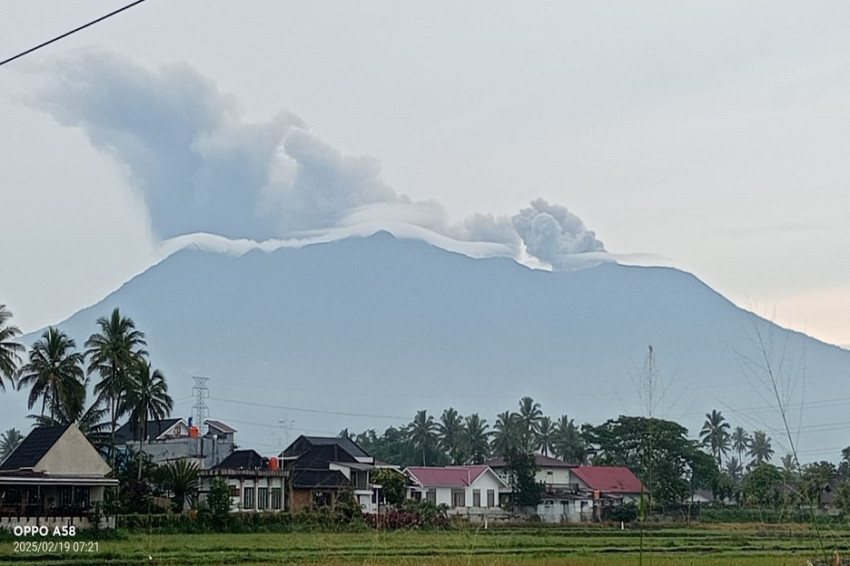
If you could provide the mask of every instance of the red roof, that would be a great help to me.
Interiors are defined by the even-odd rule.
[[[450,466],[448,467],[409,467],[405,469],[418,483],[424,487],[465,487],[470,485],[489,468],[486,466]]]
[[[575,474],[579,479],[587,485],[589,489],[612,493],[640,493],[642,490],[642,485],[640,481],[628,468],[622,467],[592,466],[573,467],[571,472]]]

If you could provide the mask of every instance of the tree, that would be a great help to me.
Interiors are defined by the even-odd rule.
[[[743,466],[737,458],[733,456],[726,462],[725,472],[736,482],[740,481],[743,473]]]
[[[539,419],[534,435],[535,436],[534,449],[546,456],[555,451],[553,445],[555,433],[555,429],[551,420],[547,415]]]
[[[474,464],[479,464],[483,463],[490,453],[490,447],[489,440],[490,434],[486,419],[481,419],[477,413],[474,413],[466,417],[463,427],[463,442],[464,448],[469,460]]]
[[[745,478],[742,488],[742,493],[748,502],[763,506],[775,505],[780,500],[780,495],[778,487],[782,479],[781,472],[773,465],[766,463],[761,463],[754,468]]]
[[[719,466],[721,462],[721,456],[726,454],[729,448],[730,444],[729,424],[722,415],[720,411],[713,410],[710,414],[706,413],[706,419],[699,434],[703,446],[708,447],[711,453]]]
[[[45,416],[45,410],[49,408],[49,415],[53,420],[59,411],[73,412],[84,403],[85,393],[85,374],[83,368],[84,358],[82,354],[74,351],[76,347],[75,341],[55,327],[50,326],[42,335],[40,339],[33,344],[29,354],[29,362],[20,368],[17,389],[29,388],[28,409],[32,408],[41,399],[41,416]]]
[[[492,450],[493,454],[504,457],[509,453],[522,449],[519,415],[506,411],[497,416],[494,426],[494,431],[492,439]]]
[[[807,503],[816,506],[820,506],[824,488],[828,485],[830,481],[837,477],[837,471],[835,466],[831,462],[825,461],[808,464],[802,468],[800,476],[800,489],[801,495]]]
[[[761,431],[755,431],[754,433],[747,453],[752,459],[750,466],[755,467],[770,461],[775,451],[771,448],[771,438],[767,436],[765,432]]]
[[[844,478],[850,478],[850,446],[844,448],[841,452],[842,458],[839,463],[837,471],[839,477]]]
[[[462,464],[464,460],[464,452],[462,442],[463,419],[454,408],[449,408],[444,410],[436,427],[437,431],[440,448],[448,455],[453,464]]]
[[[536,403],[531,397],[525,396],[519,402],[519,417],[518,421],[520,426],[520,436],[519,440],[521,448],[527,453],[533,452],[534,438],[535,432],[543,415],[539,403]]]
[[[687,497],[692,484],[709,484],[716,473],[717,466],[711,457],[700,450],[698,443],[687,438],[687,429],[674,422],[654,418],[621,416],[617,419],[611,419],[599,426],[586,425],[583,429],[590,444],[597,447],[597,455],[594,460],[595,465],[627,466],[649,489],[652,499],[664,503],[679,504]]]
[[[587,447],[585,441],[578,428],[570,418],[566,415],[562,415],[555,424],[555,430],[553,443],[554,454],[565,461],[571,463],[579,464],[586,463],[587,455]]]
[[[750,442],[751,440],[749,435],[743,427],[737,426],[731,434],[731,447],[738,455],[738,461],[741,462],[743,454],[749,449]]]
[[[108,404],[110,415],[110,441],[111,453],[114,449],[117,421],[121,413],[125,393],[127,389],[128,372],[137,364],[139,357],[148,354],[143,348],[146,344],[143,333],[137,330],[132,319],[121,315],[116,307],[109,318],[101,317],[96,322],[101,331],[91,335],[85,345],[87,349],[86,354],[89,360],[88,373],[97,372],[102,378],[95,387],[95,393]]]
[[[14,385],[14,381],[21,358],[20,354],[24,351],[23,345],[15,341],[15,338],[21,334],[20,329],[16,326],[7,323],[12,318],[12,313],[7,310],[6,305],[0,303],[0,390],[5,391],[5,386],[4,379]]]
[[[191,504],[195,499],[197,492],[199,481],[198,473],[199,471],[197,464],[184,459],[174,461],[170,462],[164,466],[165,485],[172,494],[171,498],[176,512],[182,512],[187,502]]]
[[[388,503],[396,507],[401,507],[406,498],[406,481],[404,475],[394,470],[385,468],[377,468],[371,471],[371,481],[381,486],[381,492]]]
[[[24,438],[20,431],[19,431],[13,427],[5,432],[0,437],[0,462],[2,462],[8,455],[12,453],[23,440]]]
[[[146,438],[147,423],[151,420],[159,421],[170,416],[173,406],[173,401],[169,394],[164,374],[158,369],[153,369],[149,361],[139,358],[128,374],[127,386],[121,412],[130,414],[130,421],[137,426],[136,439],[141,441]]]
[[[537,466],[534,455],[520,450],[512,450],[507,456],[508,471],[512,493],[512,500],[515,507],[524,508],[536,508],[542,500],[544,489],[542,485],[536,481]]]
[[[230,511],[231,505],[230,488],[225,479],[217,477],[212,480],[209,493],[207,494],[206,501],[207,507],[213,517],[220,519],[225,518]]]
[[[433,450],[437,443],[437,426],[432,416],[428,415],[426,410],[419,410],[413,421],[408,427],[408,436],[416,451],[422,455],[422,465],[427,466],[426,453]]]

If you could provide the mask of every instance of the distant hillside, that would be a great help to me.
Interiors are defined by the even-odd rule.
[[[576,272],[534,271],[505,258],[473,259],[422,243],[380,234],[272,252],[254,251],[239,257],[184,249],[138,276],[94,306],[79,312],[59,325],[82,344],[95,328],[95,320],[117,306],[146,332],[153,363],[167,374],[180,414],[190,415],[192,375],[211,376],[211,415],[235,426],[240,445],[270,452],[302,432],[335,433],[346,426],[352,431],[404,424],[422,407],[436,414],[451,405],[464,414],[477,411],[492,424],[496,413],[515,408],[520,396],[532,395],[553,418],[566,412],[578,422],[598,422],[623,413],[646,414],[649,409],[639,398],[648,380],[645,366],[649,344],[653,345],[657,367],[653,414],[681,421],[696,434],[706,412],[720,408],[733,425],[768,430],[779,458],[785,451],[766,387],[742,367],[744,360],[761,356],[755,345],[756,330],[772,341],[773,362],[792,401],[806,400],[801,422],[799,404],[793,407],[792,420],[800,435],[801,459],[834,458],[850,441],[847,431],[831,425],[845,420],[832,410],[850,378],[850,352],[773,325],[733,305],[690,274],[669,268],[630,267],[608,264]],[[0,395],[0,409],[20,417],[25,414],[22,395]]]

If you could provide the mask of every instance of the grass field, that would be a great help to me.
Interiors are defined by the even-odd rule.
[[[14,552],[14,541],[0,541],[0,563],[22,565],[55,563],[85,565],[116,564],[239,564],[245,566],[260,564],[356,564],[540,566],[568,565],[581,566],[625,565],[772,566],[802,566],[811,558],[820,554],[819,544],[812,532],[805,528],[772,526],[768,527],[719,525],[709,528],[648,530],[642,537],[639,531],[601,528],[507,528],[452,531],[332,533],[162,535],[128,534],[117,540],[100,541],[97,553],[65,553],[43,554]],[[850,557],[850,531],[831,530],[824,533],[824,545],[830,555],[836,549]]]

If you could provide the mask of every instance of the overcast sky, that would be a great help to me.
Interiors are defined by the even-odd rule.
[[[433,237],[479,245],[476,253],[523,254],[529,262],[560,264],[568,251],[607,252],[622,262],[673,266],[691,272],[741,306],[831,343],[850,344],[850,163],[850,6],[843,2],[716,2],[700,5],[665,2],[301,2],[151,1],[0,69],[0,297],[25,332],[60,320],[97,300],[160,258],[162,240],[197,231],[262,240],[368,226],[416,224]],[[0,21],[0,60],[121,6],[124,2],[9,2]],[[556,218],[554,248],[522,221],[544,211]]]

